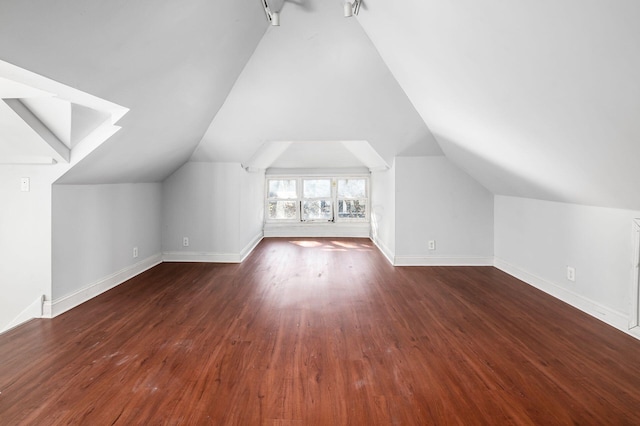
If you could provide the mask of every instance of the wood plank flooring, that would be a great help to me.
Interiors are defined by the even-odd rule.
[[[53,320],[34,320],[0,336],[0,425],[116,424],[319,425],[470,425],[475,424],[564,425],[640,424],[640,342],[490,267],[392,267],[367,239],[265,239],[243,264],[165,263]]]

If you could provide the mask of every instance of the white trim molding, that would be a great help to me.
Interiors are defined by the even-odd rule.
[[[45,295],[42,295],[32,303],[28,306],[15,318],[2,330],[0,330],[0,334],[20,325],[25,322],[35,318],[42,318],[43,314],[43,307],[45,299]]]
[[[394,265],[394,260],[395,256],[393,251],[381,240],[375,237],[371,236],[370,238],[371,240],[374,244],[381,252],[384,256],[390,263],[392,265]]]
[[[495,267],[512,276],[576,308],[614,327],[635,337],[639,337],[638,335],[629,331],[629,324],[627,315],[621,312],[611,309],[583,296],[575,293],[552,282],[532,274],[499,258],[495,258],[494,263]]]
[[[632,268],[630,290],[630,313],[628,325],[629,330],[634,330],[634,335],[640,333],[639,326],[639,318],[640,314],[639,310],[640,296],[640,219],[633,219],[633,239],[632,258],[631,260]]]
[[[168,252],[163,252],[163,262],[194,262],[217,263],[241,263],[241,257],[239,253],[227,253],[205,252],[172,251]]]
[[[263,236],[263,232],[261,232],[255,236],[241,251],[240,254],[240,262],[243,262],[253,251],[262,240],[264,238]]]
[[[164,262],[194,262],[217,263],[240,263],[250,255],[263,238],[263,234],[259,233],[238,253],[201,252],[176,251],[164,252],[162,258]]]
[[[395,256],[394,266],[493,266],[494,264],[493,257],[461,256]]]
[[[162,254],[157,254],[149,257],[84,287],[72,293],[53,300],[45,300],[43,307],[43,318],[53,318],[117,286],[155,266],[162,262]]]
[[[319,237],[338,238],[342,237],[365,238],[370,238],[370,222],[340,222],[334,223],[265,223],[264,228],[264,237],[284,237],[288,238],[301,237]]]

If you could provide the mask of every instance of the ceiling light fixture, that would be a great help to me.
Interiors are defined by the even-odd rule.
[[[280,26],[280,13],[276,11],[272,11],[267,1],[268,0],[262,0],[263,7],[268,20],[269,20],[272,26]]]
[[[344,17],[350,17],[354,15],[358,15],[362,0],[355,0],[352,4],[349,0],[344,3]]]
[[[279,12],[273,12],[271,15],[271,25],[274,26],[280,26],[280,16]]]

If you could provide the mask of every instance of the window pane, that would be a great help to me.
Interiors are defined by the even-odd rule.
[[[366,183],[365,179],[338,179],[338,188],[337,192],[338,198],[366,198]]]
[[[302,206],[303,210],[302,212],[303,220],[325,220],[329,221],[333,219],[333,216],[331,202],[330,200],[315,200],[311,201],[303,201]]]
[[[297,198],[296,183],[295,179],[276,179],[268,181],[268,198],[293,199]]]
[[[286,220],[297,219],[297,214],[296,207],[297,201],[269,201],[268,206],[268,215],[269,219],[279,219]]]
[[[366,219],[366,200],[338,200],[338,218],[344,219],[348,218],[359,219]]]
[[[305,179],[303,182],[303,198],[327,198],[331,197],[331,179]]]

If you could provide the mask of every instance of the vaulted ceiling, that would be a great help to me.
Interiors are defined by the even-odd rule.
[[[640,209],[640,168],[636,165],[640,150],[640,2],[629,0],[498,1],[365,0],[358,17],[343,19],[341,0],[284,0],[280,27],[269,27],[260,0],[112,1],[53,2],[29,0],[6,0],[0,3],[0,59],[131,109],[118,123],[123,128],[66,174],[60,183],[91,183],[161,181],[187,160],[248,162],[265,144],[312,141],[367,141],[387,163],[396,155],[445,155],[495,193],[595,205]]]
[[[54,175],[59,176],[74,166],[120,129],[116,124],[128,111],[128,109],[41,76],[0,60],[0,165],[32,165],[51,166],[60,162],[63,167],[57,167]]]
[[[161,181],[188,160],[268,26],[259,0],[213,1],[209,0],[165,1],[85,0],[81,1],[3,0],[0,4],[0,59],[130,109],[118,124],[123,128],[60,179],[64,183],[96,183]]]
[[[544,1],[458,0],[453,1],[409,0],[397,2],[366,0],[367,9],[361,12],[358,19],[395,77],[433,133],[447,156],[495,193],[576,203],[640,209],[640,166],[640,24],[640,2],[632,0],[578,0]]]
[[[308,0],[299,3],[286,2],[281,13],[281,26],[268,29],[192,157],[195,161],[245,161],[263,144],[272,141],[327,141],[366,140],[389,165],[396,155],[443,155],[441,150],[425,124],[391,73],[356,19],[344,19],[341,2],[334,0]],[[301,162],[310,161],[302,156]]]

